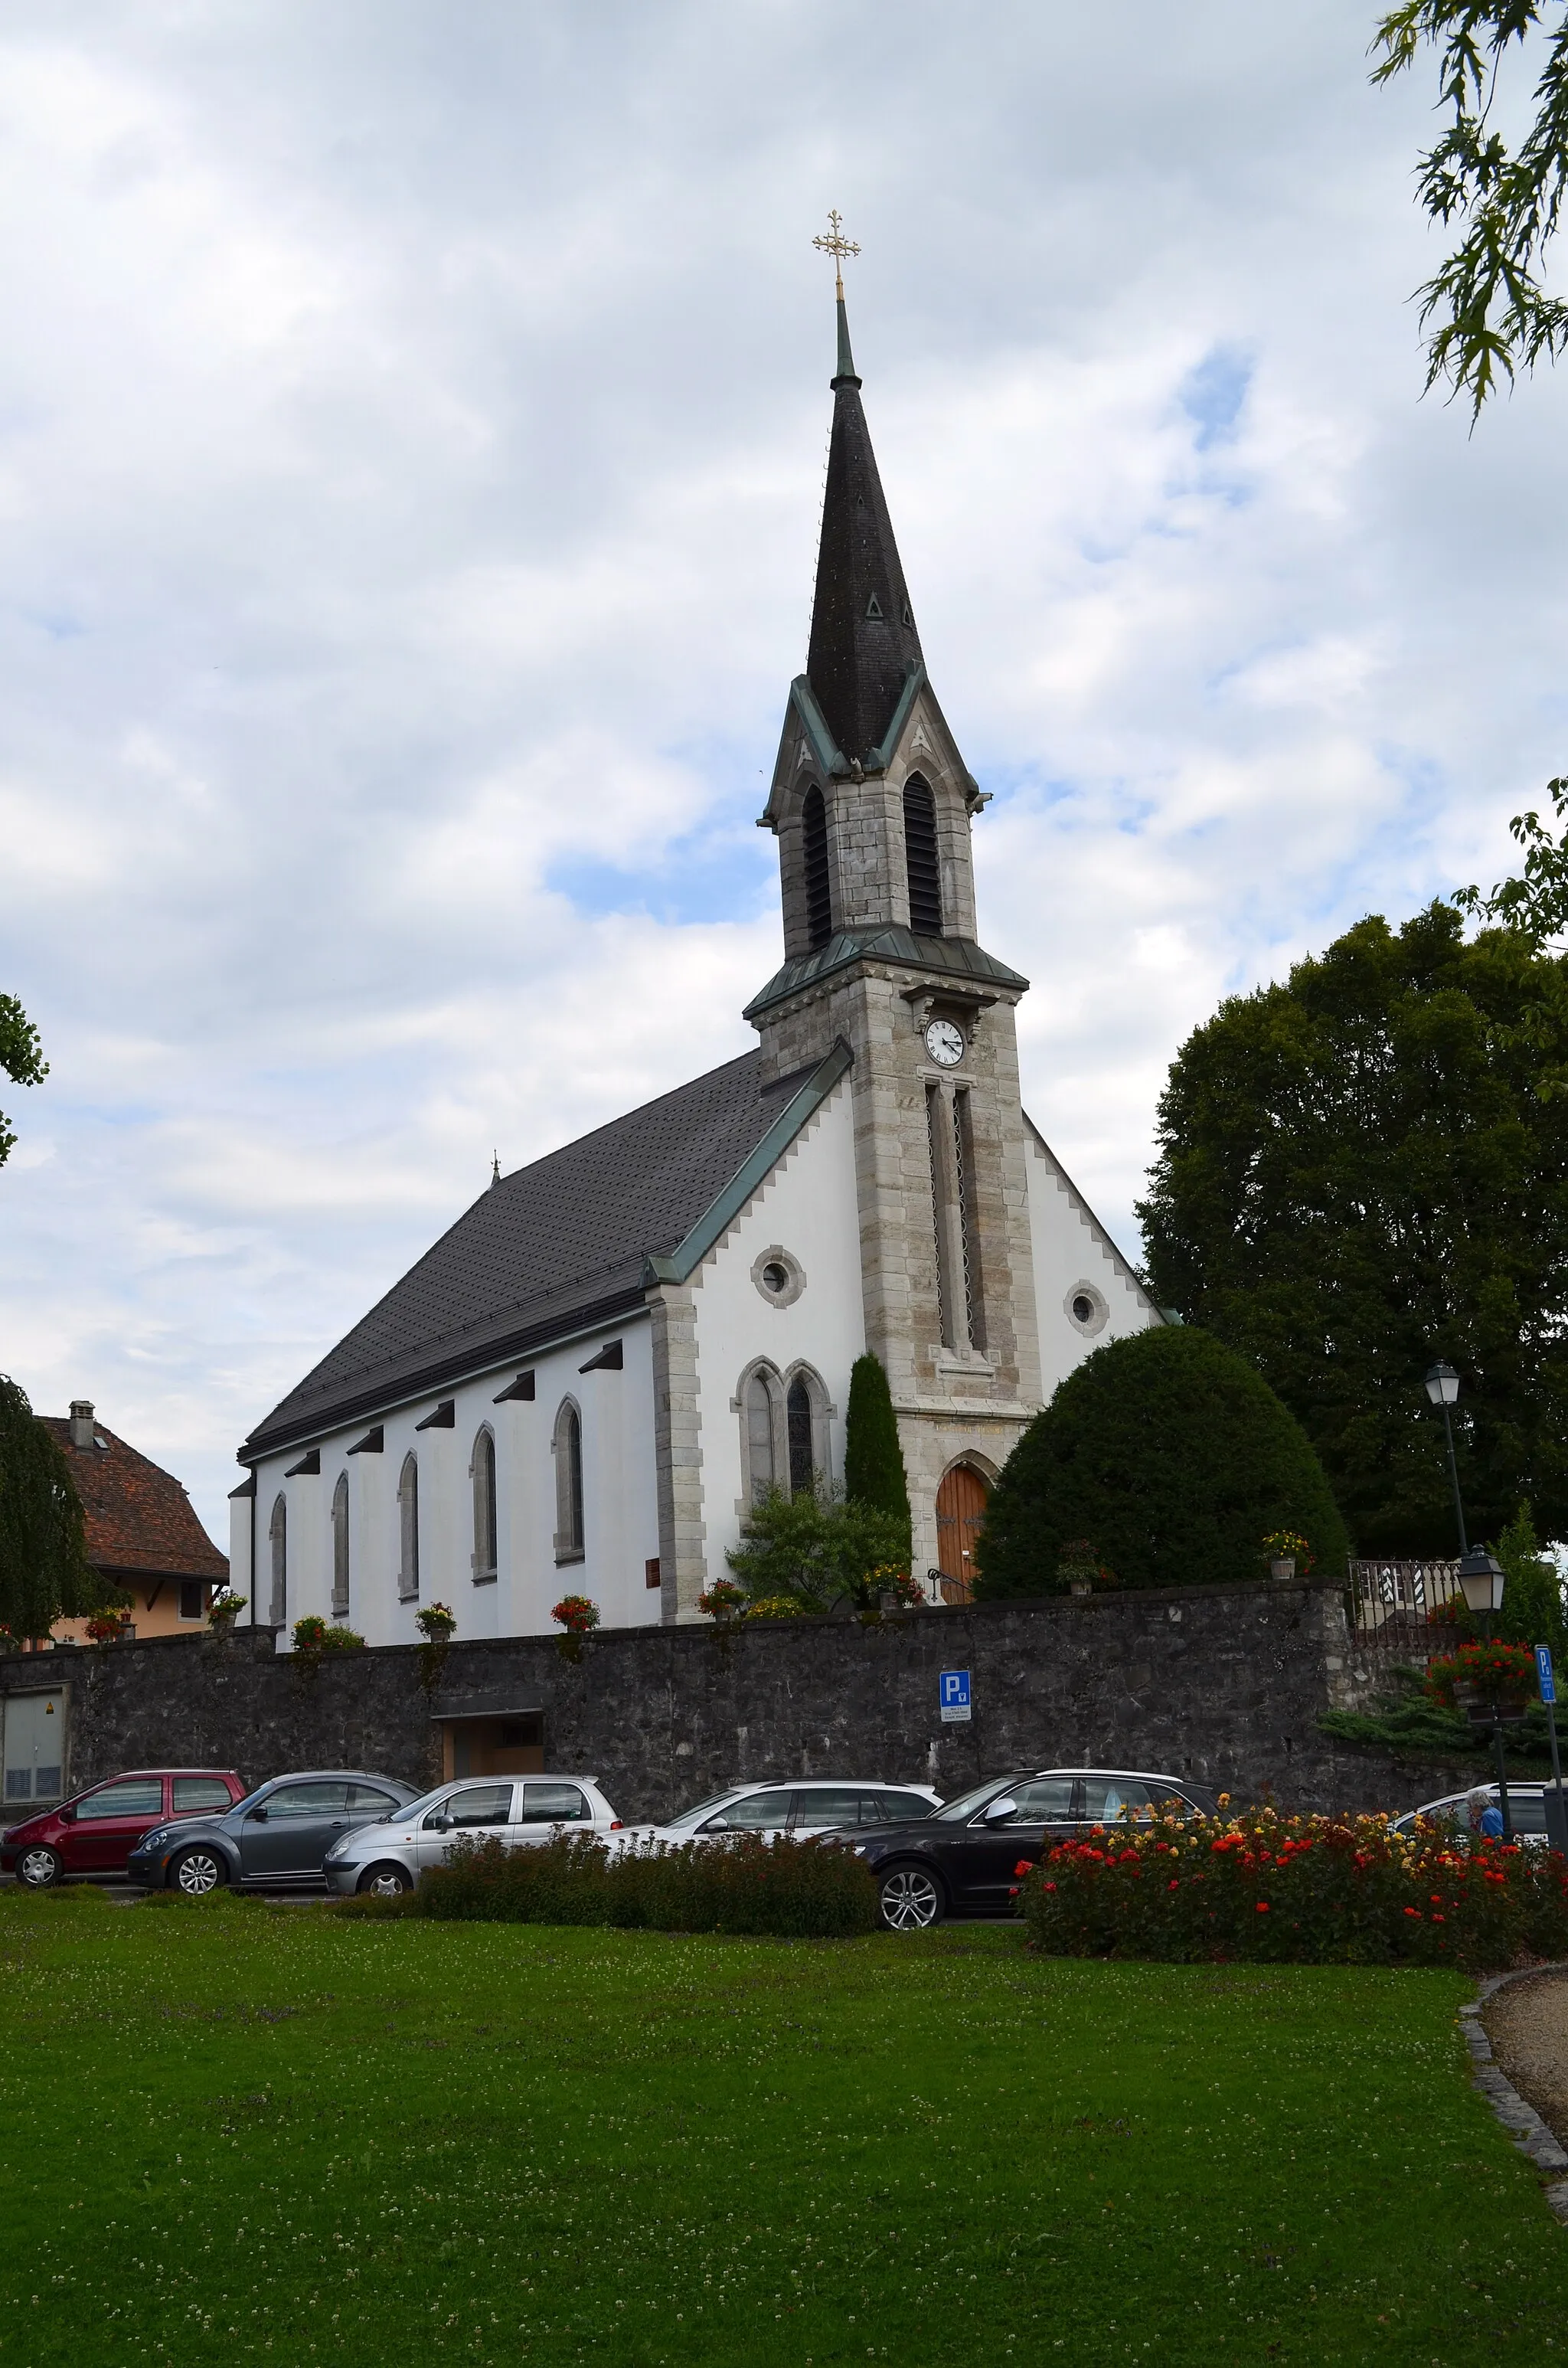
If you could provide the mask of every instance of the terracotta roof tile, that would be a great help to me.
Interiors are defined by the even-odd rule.
[[[226,1579],[229,1563],[203,1531],[180,1482],[96,1421],[94,1437],[106,1444],[82,1450],[73,1446],[69,1418],[39,1417],[67,1461],[85,1511],[88,1561],[97,1569]]]

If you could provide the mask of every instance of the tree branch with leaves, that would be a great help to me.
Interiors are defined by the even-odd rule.
[[[0,1071],[15,1083],[31,1086],[41,1082],[48,1073],[48,1064],[43,1061],[39,1032],[29,1020],[17,998],[0,993]],[[9,1126],[4,1112],[0,1112],[0,1166],[4,1165],[17,1139]]]
[[[1417,292],[1427,339],[1426,389],[1443,381],[1470,399],[1473,421],[1500,383],[1568,349],[1568,306],[1542,285],[1542,259],[1557,230],[1568,179],[1568,6],[1539,0],[1403,0],[1381,19],[1371,48],[1378,60],[1371,80],[1381,85],[1412,67],[1428,44],[1438,55],[1439,106],[1448,110],[1448,128],[1416,168],[1419,198],[1432,222],[1459,231],[1459,244]],[[1545,41],[1545,61],[1535,85],[1533,119],[1524,139],[1512,148],[1491,120],[1507,56],[1539,33]]]

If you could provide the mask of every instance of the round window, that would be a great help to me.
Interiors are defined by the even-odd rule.
[[[1081,1292],[1073,1297],[1072,1312],[1078,1324],[1088,1324],[1096,1313],[1093,1301],[1085,1294]]]
[[[782,1263],[773,1259],[763,1267],[761,1279],[765,1287],[770,1293],[777,1295],[781,1293],[788,1288],[790,1279],[788,1269]]]
[[[1101,1332],[1108,1319],[1109,1308],[1103,1292],[1089,1280],[1082,1279],[1063,1296],[1062,1307],[1074,1327],[1086,1338],[1095,1338]]]

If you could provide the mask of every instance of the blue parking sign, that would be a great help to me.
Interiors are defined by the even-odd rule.
[[[1543,1644],[1535,1647],[1540,1698],[1543,1702],[1551,1703],[1555,1702],[1554,1676],[1551,1654],[1549,1646]]]
[[[970,1671],[966,1670],[944,1670],[939,1675],[939,1705],[941,1720],[945,1723],[968,1722],[971,1719]]]

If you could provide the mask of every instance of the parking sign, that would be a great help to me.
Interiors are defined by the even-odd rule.
[[[943,1723],[968,1723],[971,1718],[970,1672],[966,1670],[943,1670],[939,1676],[939,1700],[940,1717]]]
[[[1541,1702],[1548,1703],[1555,1702],[1554,1675],[1551,1654],[1549,1646],[1543,1644],[1535,1648]]]

